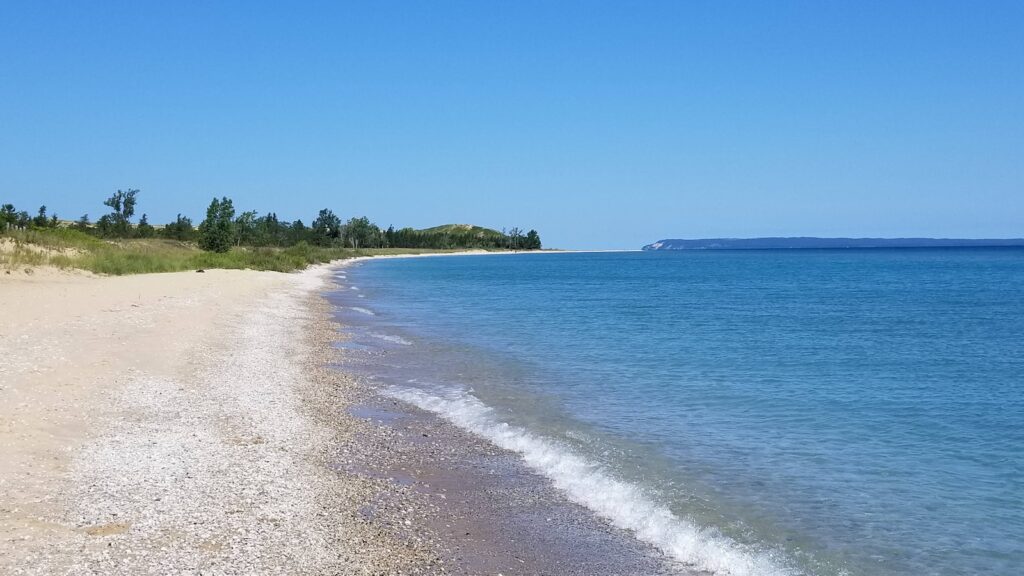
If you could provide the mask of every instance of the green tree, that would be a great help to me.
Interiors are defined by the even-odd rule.
[[[341,220],[330,210],[325,208],[320,211],[317,218],[312,222],[312,227],[313,243],[320,245],[328,245],[341,236]]]
[[[148,223],[147,215],[144,213],[140,219],[136,229],[136,235],[140,238],[152,238],[155,234],[155,228]]]
[[[39,208],[37,216],[32,219],[32,225],[37,228],[46,228],[49,224],[49,220],[46,214],[47,209],[48,208],[44,205]]]
[[[15,226],[17,222],[17,214],[13,204],[5,204],[0,207],[0,231],[2,231]]]
[[[532,229],[526,235],[524,244],[524,248],[530,250],[540,250],[542,247],[541,241],[539,235],[536,230]]]
[[[106,216],[107,219],[103,227],[98,226],[103,236],[128,237],[132,234],[130,221],[134,214],[137,200],[138,189],[130,189],[125,191],[119,190],[103,203],[112,209],[111,213]]]
[[[190,241],[194,239],[195,235],[195,231],[191,219],[183,216],[179,213],[175,221],[166,225],[162,231],[162,235],[166,238],[182,241]]]
[[[102,216],[97,220],[95,228],[97,234],[101,237],[110,237],[114,235],[114,226],[111,219],[111,215],[107,214]]]
[[[257,244],[257,211],[245,211],[238,216],[235,221],[235,237],[236,245],[241,245],[243,244],[252,246]]]
[[[252,245],[257,246],[275,246],[280,244],[279,231],[279,224],[275,213],[268,213],[266,216],[255,218],[253,231]]]
[[[517,227],[513,227],[508,233],[509,243],[509,247],[514,250],[522,249],[522,245],[523,235],[521,229]]]
[[[75,229],[84,232],[88,232],[90,228],[90,222],[88,214],[84,214],[71,226]]]
[[[381,245],[381,232],[378,226],[374,224],[366,217],[352,218],[343,226],[342,235],[345,243],[349,244],[353,248],[360,248],[375,247]]]
[[[236,237],[234,218],[235,212],[232,201],[225,196],[220,199],[214,198],[207,210],[206,219],[199,225],[199,246],[204,250],[215,252],[227,252],[235,242]]]
[[[309,240],[309,234],[310,236],[309,228],[305,226],[301,220],[296,220],[288,229],[287,238],[288,236],[288,243],[295,244]]]

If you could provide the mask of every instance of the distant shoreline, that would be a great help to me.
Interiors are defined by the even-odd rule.
[[[992,247],[1024,247],[1024,238],[992,239],[920,238],[858,238],[838,237],[834,238],[812,237],[760,237],[753,238],[664,239],[641,247],[645,251],[674,250],[748,250],[781,249],[873,249],[896,248],[969,248]]]

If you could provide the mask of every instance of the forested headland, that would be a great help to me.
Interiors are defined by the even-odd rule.
[[[48,264],[114,274],[188,269],[192,267],[216,267],[285,270],[300,268],[310,263],[366,254],[477,249],[492,250],[539,250],[542,246],[539,234],[534,230],[524,231],[517,227],[500,231],[477,226],[456,224],[424,229],[381,227],[366,217],[351,217],[344,220],[329,208],[321,209],[307,224],[300,219],[290,221],[279,218],[276,212],[238,211],[229,197],[212,198],[204,217],[197,225],[190,217],[179,214],[171,221],[161,224],[151,224],[148,215],[140,210],[140,190],[118,190],[103,201],[103,213],[93,221],[87,213],[74,220],[62,220],[45,205],[39,206],[34,215],[11,204],[0,204],[0,237],[7,239],[0,261],[9,268],[21,265]]]

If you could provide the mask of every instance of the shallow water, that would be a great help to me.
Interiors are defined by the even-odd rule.
[[[353,338],[352,362],[392,395],[435,412],[505,448],[519,452],[529,466],[550,478],[566,495],[683,562],[722,574],[1016,574],[1024,559],[1024,251],[1012,249],[935,250],[735,251],[517,255],[370,261],[347,269],[334,298]]]

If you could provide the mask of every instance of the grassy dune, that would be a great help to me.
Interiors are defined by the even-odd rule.
[[[470,233],[479,237],[496,236],[500,236],[503,234],[496,230],[469,224],[448,224],[419,230],[419,232],[436,234],[441,233],[459,233],[463,234]]]
[[[0,268],[19,269],[40,266],[81,269],[100,274],[116,275],[179,271],[210,268],[267,270],[286,272],[304,268],[309,265],[339,259],[363,256],[444,252],[436,250],[404,249],[361,249],[327,248],[300,244],[286,248],[261,248],[237,247],[226,253],[215,253],[199,250],[194,244],[162,239],[102,240],[73,229],[58,228],[41,230],[15,231],[0,235]]]

